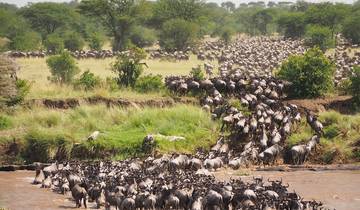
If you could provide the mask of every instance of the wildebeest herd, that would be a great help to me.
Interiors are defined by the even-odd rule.
[[[220,42],[206,43],[198,48],[168,53],[157,51],[151,54],[152,58],[164,58],[169,56],[177,60],[187,60],[191,50],[200,60],[217,60],[219,64],[219,76],[213,76],[214,67],[209,63],[205,63],[207,78],[202,80],[185,76],[170,76],[165,79],[166,87],[174,94],[182,96],[190,93],[199,96],[201,105],[204,110],[210,112],[213,119],[220,119],[222,123],[220,137],[214,146],[207,152],[200,150],[194,155],[173,154],[156,157],[150,155],[145,160],[136,159],[110,162],[69,162],[65,164],[53,164],[45,168],[38,167],[34,183],[63,193],[70,191],[78,206],[85,205],[88,199],[96,202],[97,206],[114,207],[118,209],[186,209],[197,210],[220,209],[322,209],[322,203],[314,201],[304,201],[296,192],[289,192],[288,187],[281,181],[266,181],[259,177],[254,178],[253,182],[247,183],[240,180],[217,181],[210,172],[226,166],[236,169],[253,165],[272,165],[281,160],[294,164],[303,164],[320,141],[323,131],[323,126],[316,115],[307,110],[300,110],[296,105],[284,103],[289,84],[272,76],[272,70],[291,54],[301,54],[306,51],[300,40],[283,40],[278,38],[258,37],[256,38],[242,38],[229,45],[225,45]],[[305,143],[289,147],[286,140],[304,117],[314,133]],[[348,76],[351,66],[359,62],[359,58],[348,58],[346,53],[336,53],[338,67],[336,80],[339,81]],[[143,141],[147,152],[151,154],[154,137],[148,134]]]
[[[322,209],[322,203],[315,201],[304,201],[297,193],[288,190],[289,185],[284,183],[280,180],[265,180],[261,177],[253,177],[253,181],[246,183],[237,178],[222,182],[216,180],[213,176],[206,173],[204,169],[196,169],[197,159],[185,155],[173,156],[163,155],[162,157],[156,158],[149,157],[143,161],[137,159],[122,161],[89,163],[71,162],[64,164],[55,163],[42,169],[39,166],[33,184],[40,184],[44,188],[50,188],[58,193],[71,194],[76,203],[76,207],[87,206],[87,201],[94,201],[97,207],[113,208],[123,210],[131,210],[142,209],[146,210],[165,209],[188,209],[192,210],[225,209],[289,209],[293,210],[310,209]]]

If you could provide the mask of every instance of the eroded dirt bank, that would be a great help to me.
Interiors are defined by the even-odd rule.
[[[216,177],[221,180],[238,177],[240,177],[244,180],[251,180],[253,175],[260,175],[267,179],[278,179],[282,178],[284,182],[289,183],[291,191],[294,189],[307,199],[314,199],[322,201],[329,209],[348,210],[358,210],[360,205],[360,171],[348,171],[344,170],[340,171],[320,171],[316,172],[312,171],[276,172],[253,171],[247,172],[251,176],[240,176],[244,171],[223,170],[215,173]],[[63,209],[72,209],[76,205],[70,200],[70,195],[64,196],[30,184],[34,176],[34,171],[17,171],[15,172],[0,172],[0,208],[15,210],[30,209],[56,210]],[[88,207],[91,209],[95,206],[91,202]]]

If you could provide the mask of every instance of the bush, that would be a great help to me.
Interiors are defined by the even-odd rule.
[[[358,14],[351,15],[346,19],[344,25],[343,23],[342,32],[343,36],[352,42],[354,44],[360,44],[360,12],[356,13]]]
[[[41,42],[41,38],[39,34],[35,32],[26,32],[19,34],[12,38],[11,39],[10,45],[10,49],[14,50],[25,51],[38,50],[40,47]]]
[[[129,51],[129,53],[121,54],[117,57],[115,62],[112,66],[112,71],[118,75],[117,81],[118,85],[128,87],[134,87],[135,84],[137,80],[141,74],[143,70],[143,63],[140,63],[142,59],[146,59],[146,54],[143,49],[139,48],[134,48]]]
[[[81,74],[81,75],[79,79],[75,81],[74,86],[77,88],[82,88],[86,90],[86,91],[90,90],[94,90],[93,89],[101,84],[101,78],[98,76],[96,76],[88,70]]]
[[[235,33],[233,29],[229,27],[224,27],[226,28],[222,28],[220,34],[221,40],[225,42],[226,46],[227,45],[231,42],[232,36]]]
[[[333,88],[333,76],[335,69],[334,65],[323,53],[319,48],[312,48],[303,55],[299,55],[291,56],[281,66],[278,76],[282,79],[284,79],[291,82],[291,86],[290,90],[289,95],[295,97],[300,97],[311,98],[321,96],[325,94]]]
[[[62,84],[65,83],[71,83],[74,77],[78,72],[79,74],[79,69],[76,64],[75,59],[71,56],[69,52],[64,52],[59,55],[55,55],[50,57],[46,60],[48,66],[49,66],[52,76],[52,78],[50,78],[51,81]]]
[[[0,130],[6,129],[10,127],[12,123],[11,122],[9,118],[5,116],[0,115]]]
[[[298,38],[303,36],[305,29],[306,24],[305,21],[305,17],[303,13],[299,12],[291,12],[280,16],[277,22],[278,24],[278,29],[281,30],[285,37],[290,38]]]
[[[352,93],[353,97],[353,99],[356,105],[360,105],[360,67],[358,66],[353,68],[353,74],[350,78],[351,83],[350,88],[350,92]]]
[[[74,32],[67,32],[64,36],[64,44],[65,48],[71,51],[82,50],[84,46],[85,43],[82,37],[78,33]]]
[[[7,103],[8,106],[13,106],[17,104],[19,104],[23,102],[27,94],[30,92],[31,84],[29,81],[20,79],[17,79],[16,81],[16,85],[17,93],[14,98],[13,96]]]
[[[332,38],[332,33],[330,28],[316,25],[312,25],[314,26],[308,26],[306,30],[305,39],[305,43],[310,46],[313,47],[317,46],[318,47],[323,51],[324,51],[334,45],[334,41]]]
[[[61,53],[64,49],[64,41],[59,35],[55,34],[50,34],[52,35],[48,35],[44,43],[45,46],[48,51],[55,54]]]
[[[199,28],[197,24],[189,22],[185,20],[181,19],[173,19],[165,22],[162,27],[160,35],[160,46],[168,50],[176,50],[174,49],[181,50],[185,49],[190,45],[194,44],[198,37]]]
[[[130,38],[132,43],[136,46],[141,48],[149,46],[152,46],[155,42],[157,38],[154,30],[146,28],[147,27],[137,26],[132,30],[131,36]]]
[[[93,50],[101,50],[103,45],[104,45],[104,38],[101,34],[97,33],[93,33],[89,36],[88,40],[90,49]]]
[[[202,70],[200,65],[196,66],[198,67],[191,68],[193,69],[190,72],[190,76],[194,78],[196,81],[200,81],[205,79],[205,75],[203,71]]]
[[[135,86],[135,90],[139,92],[143,92],[144,93],[154,91],[158,91],[164,87],[162,75],[151,75],[151,74],[139,78],[136,82]]]

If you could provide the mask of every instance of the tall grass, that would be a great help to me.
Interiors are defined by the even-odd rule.
[[[315,158],[325,163],[346,162],[353,160],[358,160],[358,153],[359,149],[356,145],[356,142],[360,140],[360,114],[352,115],[343,115],[335,111],[328,111],[320,113],[319,120],[323,122],[324,128],[324,134],[320,141],[321,148],[318,154],[320,156]],[[289,147],[298,144],[307,142],[310,137],[314,134],[309,125],[308,126],[304,118],[301,123],[297,127],[295,132],[289,136],[287,143]]]
[[[161,108],[125,109],[117,107],[111,108],[101,105],[95,106],[82,106],[75,109],[65,110],[57,110],[38,107],[31,109],[24,109],[16,111],[10,115],[4,115],[12,122],[10,127],[6,128],[4,133],[0,133],[0,141],[6,141],[14,138],[20,140],[23,145],[23,154],[24,158],[30,161],[46,161],[52,159],[76,157],[85,158],[94,158],[112,155],[122,158],[141,154],[140,148],[144,137],[148,134],[159,134],[167,136],[181,136],[186,140],[171,142],[162,138],[156,139],[158,145],[157,149],[159,153],[178,152],[191,153],[200,147],[207,149],[215,142],[218,126],[217,122],[212,121],[208,113],[204,112],[198,107],[186,105],[180,105],[169,108]],[[95,130],[102,132],[98,139],[90,142],[86,138]]]

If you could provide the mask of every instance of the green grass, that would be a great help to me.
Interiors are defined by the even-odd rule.
[[[324,128],[324,134],[320,141],[321,147],[318,158],[324,163],[335,163],[350,162],[353,160],[360,160],[359,155],[358,148],[354,146],[355,142],[359,141],[360,137],[360,114],[352,115],[343,115],[335,111],[328,111],[320,113],[319,120],[323,122]],[[292,134],[290,136],[287,142],[288,146],[290,147],[297,144],[307,142],[313,134],[313,133],[309,125],[308,126],[304,118],[301,123],[295,129],[296,131]]]
[[[209,114],[194,106],[184,105],[180,105],[169,108],[154,108],[134,109],[110,108],[100,105],[94,106],[82,106],[76,109],[64,110],[55,110],[36,107],[29,110],[24,108],[13,113],[9,114],[2,114],[12,121],[11,126],[0,132],[0,142],[5,142],[16,138],[22,145],[22,149],[23,158],[30,161],[46,161],[54,158],[59,155],[58,149],[61,148],[65,151],[59,154],[66,158],[74,157],[87,158],[99,158],[109,154],[106,158],[113,156],[120,158],[128,157],[134,155],[141,155],[140,148],[144,137],[148,134],[159,134],[167,136],[181,136],[186,138],[182,141],[170,142],[163,139],[156,139],[157,143],[157,151],[161,153],[171,153],[175,152],[188,153],[193,153],[196,149],[201,147],[207,149],[214,143],[218,132],[218,123],[211,120]],[[94,130],[99,130],[101,133],[99,138],[91,143],[85,140]]]

